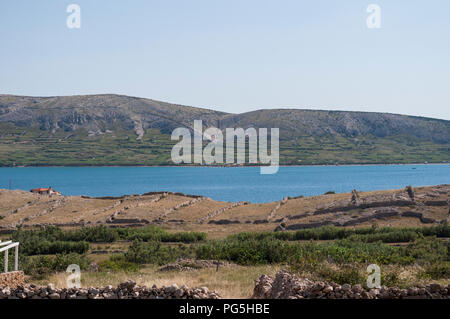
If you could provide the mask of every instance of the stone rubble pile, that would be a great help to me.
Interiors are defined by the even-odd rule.
[[[23,271],[11,271],[13,272],[1,273],[0,274],[0,287],[8,286],[11,287],[16,287],[23,284],[25,279],[25,275],[24,275]]]
[[[366,289],[359,285],[352,286],[348,284],[340,285],[332,283],[322,282],[314,282],[305,278],[299,278],[284,270],[277,273],[275,278],[266,275],[262,275],[256,282],[252,299],[450,299],[450,285],[444,286],[437,284],[432,284],[405,289],[401,289],[396,287],[387,287],[383,286],[379,289]]]
[[[221,298],[216,291],[209,291],[207,287],[197,288],[189,288],[186,286],[179,287],[175,284],[168,287],[155,287],[137,286],[135,282],[131,281],[127,281],[118,285],[118,287],[114,287],[110,285],[102,288],[96,288],[92,287],[86,288],[66,288],[56,289],[51,283],[46,287],[41,287],[31,284],[23,285],[13,289],[8,287],[0,288],[0,299],[219,299]]]

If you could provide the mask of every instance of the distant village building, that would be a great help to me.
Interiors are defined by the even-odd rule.
[[[61,195],[61,193],[53,189],[51,188],[53,187],[48,187],[50,188],[41,188],[31,189],[30,192],[42,195],[50,195],[48,196],[57,195],[57,196]]]

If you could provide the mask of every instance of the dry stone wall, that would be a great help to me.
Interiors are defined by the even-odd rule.
[[[1,273],[0,274],[0,287],[7,286],[12,287],[16,287],[24,284],[24,273],[21,271],[13,271],[15,272]]]
[[[207,287],[197,288],[190,288],[186,286],[179,287],[175,284],[167,287],[155,287],[137,286],[135,282],[131,281],[127,281],[118,285],[118,287],[108,286],[100,288],[91,287],[89,288],[68,288],[56,289],[51,283],[46,287],[41,287],[31,284],[19,286],[15,288],[7,287],[0,288],[0,299],[219,299],[220,297],[218,293],[214,291],[209,291]]]
[[[352,286],[348,284],[341,285],[333,283],[321,282],[315,282],[305,278],[300,278],[286,271],[279,271],[274,278],[263,274],[256,282],[253,297],[255,299],[450,299],[450,284],[446,286],[436,284],[432,284],[405,289],[401,289],[396,287],[387,287],[383,286],[379,289],[366,289],[360,285],[356,285]]]

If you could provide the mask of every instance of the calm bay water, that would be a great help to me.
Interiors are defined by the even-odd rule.
[[[46,167],[0,168],[0,188],[8,188],[10,178],[12,182],[12,188],[26,190],[33,188],[50,186],[66,195],[111,196],[118,196],[126,194],[139,194],[151,191],[169,191],[208,196],[216,200],[231,201],[248,201],[258,203],[279,200],[286,196],[311,195],[319,195],[331,190],[337,192],[350,192],[353,188],[362,191],[402,188],[407,185],[420,186],[450,183],[450,165],[403,165],[357,166],[324,166],[280,167],[279,172],[273,175],[260,175],[259,167],[235,167],[231,168],[221,167]]]

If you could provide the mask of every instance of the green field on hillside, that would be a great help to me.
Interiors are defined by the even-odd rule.
[[[170,158],[172,146],[176,143],[170,140],[170,135],[161,133],[159,129],[146,129],[142,140],[137,140],[135,132],[118,127],[113,132],[89,137],[88,131],[82,129],[71,132],[57,130],[54,134],[50,131],[37,128],[21,128],[5,123],[0,123],[0,166],[34,166],[55,165],[59,166],[94,165],[100,166],[115,165],[174,165]],[[400,136],[385,138],[366,136],[355,138],[346,138],[338,136],[310,137],[304,136],[289,140],[280,140],[280,163],[286,165],[319,164],[370,164],[401,163],[433,163],[450,162],[450,149],[448,145],[422,141],[410,137]]]

